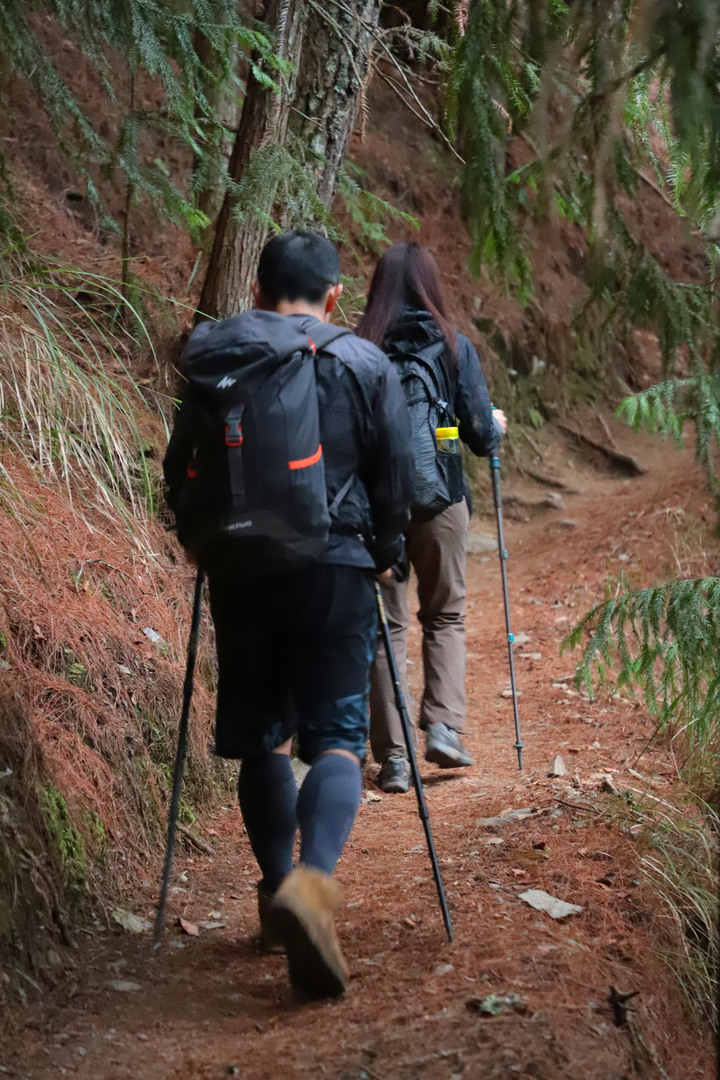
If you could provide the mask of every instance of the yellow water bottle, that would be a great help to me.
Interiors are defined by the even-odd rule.
[[[461,453],[460,448],[459,432],[457,427],[441,427],[436,429],[436,435],[438,450],[446,453],[457,454]]]

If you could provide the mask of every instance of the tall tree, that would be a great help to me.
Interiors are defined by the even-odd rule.
[[[201,314],[219,318],[247,308],[258,256],[274,221],[286,227],[294,221],[322,219],[330,205],[364,93],[374,32],[378,22],[381,0],[361,0],[353,5],[334,0],[323,6],[311,0],[268,0],[264,20],[274,31],[274,53],[286,62],[279,92],[251,74],[229,168],[230,184],[218,221],[212,252],[199,306]]]

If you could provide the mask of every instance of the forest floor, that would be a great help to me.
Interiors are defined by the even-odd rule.
[[[703,480],[689,456],[611,422],[614,438],[648,470],[633,480],[581,464],[560,440],[546,444],[542,470],[570,487],[538,507],[546,492],[534,484],[507,483],[509,571],[526,769],[518,773],[511,713],[499,572],[491,518],[474,519],[468,579],[468,743],[477,764],[464,772],[421,768],[455,929],[452,945],[445,936],[414,797],[378,795],[369,766],[367,794],[337,874],[345,895],[338,928],[352,975],[346,997],[333,1003],[299,1003],[289,989],[283,957],[259,955],[256,948],[255,867],[236,806],[194,826],[216,856],[185,849],[177,857],[164,945],[153,952],[148,933],[128,933],[110,917],[87,925],[75,950],[55,954],[54,987],[3,1020],[0,1074],[39,1080],[71,1075],[90,1080],[144,1080],[323,1076],[337,1080],[503,1080],[516,1077],[554,1080],[618,1080],[637,1077],[689,1080],[713,1075],[711,1041],[689,1018],[677,983],[659,957],[664,934],[660,903],[638,870],[643,826],[658,801],[681,797],[672,760],[664,748],[647,744],[652,725],[643,709],[608,694],[594,703],[572,689],[573,657],[559,655],[559,643],[581,615],[624,575],[635,585],[663,578],[702,546],[704,509],[696,504]],[[558,922],[519,899],[531,887],[582,907],[582,911]],[[627,1023],[617,1027],[608,999],[612,989],[635,994]],[[126,907],[151,920],[155,889],[140,884]],[[494,826],[480,820],[523,807],[531,815]],[[419,633],[413,632],[411,681],[418,689]],[[570,771],[564,778],[549,778],[550,762],[559,753]],[[600,791],[604,778],[633,797],[636,809],[623,797]],[[197,938],[181,930],[178,915],[200,929]]]

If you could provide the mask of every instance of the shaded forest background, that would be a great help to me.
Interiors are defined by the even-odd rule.
[[[1,140],[0,338],[3,362],[0,404],[0,526],[5,557],[0,572],[0,956],[8,958],[0,994],[24,992],[15,967],[38,971],[38,925],[69,946],[76,920],[97,913],[157,865],[179,710],[191,574],[166,526],[159,467],[177,395],[182,341],[198,311],[220,317],[246,306],[256,255],[273,228],[322,227],[340,243],[347,286],[341,318],[355,324],[373,261],[391,239],[418,239],[437,255],[459,328],[479,344],[495,401],[511,414],[506,460],[522,469],[577,407],[622,405],[628,420],[680,440],[687,423],[711,493],[717,491],[720,64],[718,13],[712,0],[599,4],[589,0],[382,5],[376,0],[237,5],[232,2],[16,2],[0,3],[5,75]],[[577,634],[589,686],[599,673],[638,690],[668,736],[683,732],[690,802],[710,822],[718,751],[720,606],[717,578],[703,576],[618,596],[592,613]],[[228,795],[233,778],[209,754],[214,676],[210,628],[206,625],[183,809],[184,825]]]

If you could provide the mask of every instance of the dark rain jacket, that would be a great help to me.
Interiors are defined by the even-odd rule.
[[[391,364],[377,347],[349,333],[337,339],[315,358],[321,437],[329,506],[351,478],[355,478],[341,501],[331,525],[329,540],[320,562],[385,570],[402,555],[403,538],[412,499],[414,470],[409,415],[399,380]],[[164,462],[168,505],[177,512],[189,462],[193,454],[197,407],[186,393],[176,420]],[[251,342],[259,338],[269,342],[277,334],[279,347],[287,334],[282,322],[289,320],[308,337],[319,321],[310,315],[279,316],[275,313],[255,311],[235,317],[237,332]]]
[[[491,402],[477,352],[467,337],[459,333],[456,336],[456,364],[448,357],[445,362],[448,383],[447,390],[458,424],[460,440],[477,456],[490,456],[497,446],[498,433],[493,420]],[[387,333],[382,346],[390,354],[416,351],[424,346],[437,341],[443,336],[440,328],[430,312],[419,309],[405,308]]]

